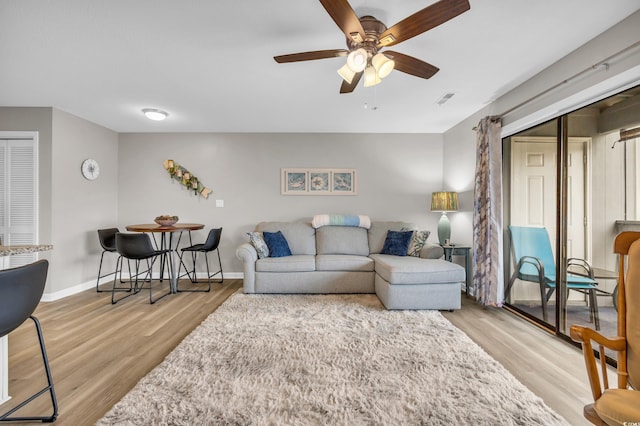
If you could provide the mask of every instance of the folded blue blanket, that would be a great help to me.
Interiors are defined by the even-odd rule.
[[[360,227],[368,229],[371,227],[371,221],[368,216],[360,215],[337,215],[323,214],[321,215],[315,215],[312,220],[312,227],[317,228],[328,225],[339,226],[349,226]]]

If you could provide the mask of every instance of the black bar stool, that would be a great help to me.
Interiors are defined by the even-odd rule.
[[[3,337],[13,331],[30,318],[35,324],[48,385],[8,411],[0,416],[0,422],[29,421],[54,422],[58,415],[58,407],[51,373],[40,323],[36,317],[32,315],[41,299],[44,289],[49,265],[47,260],[41,260],[25,266],[0,271],[0,337]],[[53,409],[52,416],[9,417],[14,413],[48,391],[50,395]]]
[[[139,285],[140,267],[141,262],[145,261],[147,266],[143,282],[149,281],[149,297],[150,305],[171,293],[170,283],[168,292],[153,300],[153,285],[152,272],[153,266],[158,257],[164,256],[170,254],[170,249],[166,249],[156,250],[153,245],[149,236],[145,233],[122,233],[118,232],[115,236],[116,246],[117,250],[120,255],[118,262],[120,266],[120,273],[123,267],[123,259],[127,258],[130,272],[131,271],[130,260],[135,260],[135,272],[134,277],[129,277],[129,289],[133,290],[131,293],[116,300],[115,297],[115,291],[124,290],[127,288],[117,287],[116,283],[117,279],[117,273],[114,278],[112,290],[112,304],[139,292],[144,289],[143,285]],[[171,262],[165,262],[169,269],[169,274],[171,277]],[[159,281],[162,281],[164,271],[160,271],[160,277]]]
[[[219,274],[220,276],[218,283],[222,283],[224,279],[223,274],[219,250],[218,249],[221,237],[222,228],[215,228],[211,229],[205,242],[187,247],[181,249],[180,261],[178,273],[178,278],[180,278],[180,269],[184,266],[186,273],[182,275],[187,275],[192,283],[199,283],[196,277],[196,258],[198,253],[204,254],[207,271],[207,279],[208,287],[206,290],[188,289],[181,290],[178,286],[177,292],[209,292],[211,288],[211,278]],[[216,251],[219,264],[219,270],[213,273],[210,272],[210,270],[207,253]],[[185,253],[192,253],[193,269],[190,274],[189,270],[183,260]]]

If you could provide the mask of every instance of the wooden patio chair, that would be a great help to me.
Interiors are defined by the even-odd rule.
[[[575,325],[570,328],[570,334],[573,340],[581,343],[594,402],[584,407],[584,416],[595,425],[619,425],[640,424],[640,340],[640,232],[623,232],[617,236],[614,242],[614,252],[619,256],[618,303],[618,335],[607,338],[591,328]],[[617,352],[617,388],[609,388],[606,360],[604,354],[605,348]],[[595,354],[592,345],[592,340],[599,345],[600,371],[597,366]],[[625,278],[625,256],[626,260],[626,281]]]

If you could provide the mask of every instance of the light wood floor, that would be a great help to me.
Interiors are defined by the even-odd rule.
[[[443,315],[480,345],[484,350],[503,365],[518,379],[568,421],[571,425],[589,425],[582,415],[583,406],[593,401],[581,350],[517,316],[510,313],[503,309],[481,307],[469,296],[463,295],[463,306],[461,310],[452,312],[443,312]]]
[[[35,312],[42,324],[60,409],[57,425],[91,425],[133,387],[135,383],[155,366],[194,328],[242,285],[241,280],[227,280],[223,285],[217,284],[211,293],[182,293],[170,296],[150,306],[143,293],[112,306],[108,294],[89,290],[56,302],[42,303]],[[501,309],[481,308],[463,294],[463,309],[443,314],[460,328],[573,425],[588,424],[582,418],[582,406],[589,401],[590,395],[581,354],[578,350]],[[5,412],[11,405],[45,385],[34,328],[27,322],[9,336],[9,366],[10,376],[9,393],[15,398],[0,407],[0,412]],[[24,414],[47,414],[49,405],[45,395]]]

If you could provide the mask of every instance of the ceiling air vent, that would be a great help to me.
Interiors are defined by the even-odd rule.
[[[447,93],[441,97],[437,102],[437,104],[441,106],[449,100],[456,94],[454,93]]]

